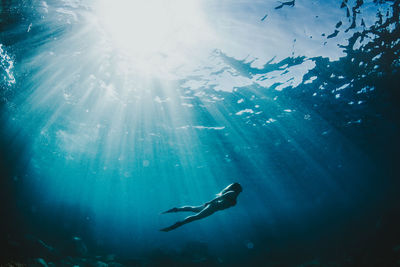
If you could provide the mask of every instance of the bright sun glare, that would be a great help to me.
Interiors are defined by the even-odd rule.
[[[160,54],[164,56],[170,56],[188,49],[207,39],[208,31],[204,20],[199,2],[194,0],[148,0],[144,1],[134,0],[117,0],[113,1],[105,0],[100,0],[97,12],[102,25],[107,35],[112,41],[112,43],[128,55],[136,58],[148,59],[156,54]]]

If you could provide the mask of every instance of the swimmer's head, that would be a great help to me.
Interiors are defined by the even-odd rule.
[[[221,196],[225,193],[229,191],[233,191],[237,194],[240,194],[238,193],[242,192],[242,186],[238,183],[233,183],[229,185],[219,193],[218,192],[217,196]]]
[[[234,191],[239,194],[240,193],[243,191],[242,186],[238,183],[234,183],[230,185],[229,188],[230,190]]]

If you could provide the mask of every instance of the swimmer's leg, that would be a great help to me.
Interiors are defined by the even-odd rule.
[[[162,212],[162,214],[176,212],[184,212],[188,211],[191,212],[195,212],[197,213],[202,211],[205,207],[206,206],[202,205],[200,206],[185,206],[177,208],[176,207],[171,209],[164,212]]]
[[[187,217],[182,221],[179,221],[172,225],[168,227],[164,228],[159,231],[162,231],[167,232],[175,229],[185,224],[189,223],[193,221],[202,219],[211,215],[216,211],[218,211],[211,205],[207,205],[203,210],[198,213],[198,214]]]

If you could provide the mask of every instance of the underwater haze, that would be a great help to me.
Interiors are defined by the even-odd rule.
[[[253,0],[113,0],[1,0],[0,5],[0,266],[371,266],[400,266],[400,116],[400,0],[295,0],[291,1]],[[184,218],[188,213],[160,214],[174,207],[205,204],[228,185],[239,182],[243,188],[235,206],[168,232],[158,231]]]

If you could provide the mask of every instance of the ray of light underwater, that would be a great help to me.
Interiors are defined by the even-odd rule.
[[[399,144],[399,1],[215,1],[151,0],[147,1],[107,0],[9,1],[0,3],[0,105],[1,197],[1,241],[5,248],[0,264],[26,264],[30,266],[244,266],[395,266],[400,263],[399,208],[398,154]],[[184,213],[160,215],[162,211],[178,206],[203,204],[232,182],[239,182],[244,187],[236,206],[167,233],[158,230],[186,217]]]

